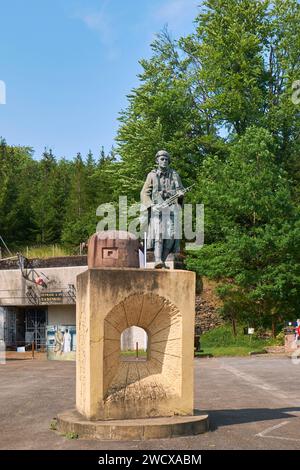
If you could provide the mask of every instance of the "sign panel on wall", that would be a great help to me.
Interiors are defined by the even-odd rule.
[[[47,325],[47,356],[48,360],[76,360],[76,325]]]

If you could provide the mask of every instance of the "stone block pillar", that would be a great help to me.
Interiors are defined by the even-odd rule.
[[[194,328],[195,306],[195,274],[188,271],[147,270],[131,268],[97,268],[88,270],[77,277],[77,339],[76,404],[78,412],[89,420],[121,420],[126,419],[193,415],[194,400],[193,391]],[[123,362],[120,353],[120,340],[122,332],[133,325],[144,329],[148,336],[148,353],[147,361],[137,361]]]

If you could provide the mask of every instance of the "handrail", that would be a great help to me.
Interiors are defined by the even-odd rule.
[[[31,347],[32,357],[32,359],[34,359],[35,347],[35,341],[29,342],[31,343],[26,343],[23,341],[14,341],[12,344],[11,342],[9,346],[14,348],[15,346],[17,349],[18,345],[18,344],[22,344],[22,346],[24,346],[26,353],[26,347]]]

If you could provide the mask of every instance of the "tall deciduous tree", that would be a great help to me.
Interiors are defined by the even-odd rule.
[[[218,152],[218,140],[215,134],[214,123],[204,111],[202,107],[202,103],[205,96],[204,92],[198,97],[190,67],[190,63],[177,41],[173,40],[165,29],[152,44],[152,59],[139,61],[143,70],[139,76],[141,85],[128,96],[129,103],[128,108],[121,113],[120,120],[121,124],[117,136],[118,145],[117,150],[121,157],[121,163],[119,172],[122,189],[137,200],[145,175],[155,165],[154,156],[159,149],[166,148],[172,155],[172,165],[179,170],[184,179],[189,179],[192,173],[190,169],[200,164],[204,157],[212,148]]]
[[[243,136],[232,146],[229,158],[223,162],[215,158],[208,158],[203,166],[198,182],[198,190],[194,197],[204,202],[206,211],[205,224],[206,245],[200,250],[189,254],[187,265],[199,273],[221,281],[219,292],[224,301],[225,313],[233,318],[251,318],[253,322],[264,322],[266,318],[275,322],[297,314],[297,299],[300,294],[300,254],[297,248],[300,238],[299,210],[293,202],[287,173],[276,163],[277,140],[267,131],[260,128],[250,127]]]

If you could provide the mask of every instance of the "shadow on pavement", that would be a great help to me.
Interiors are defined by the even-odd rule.
[[[221,410],[214,410],[212,411],[208,410],[204,411],[209,414],[210,424],[210,430],[213,431],[223,426],[229,426],[237,424],[251,423],[252,422],[267,421],[285,419],[299,417],[292,412],[300,412],[300,407],[291,407],[289,408],[270,409],[266,408],[231,409]]]

